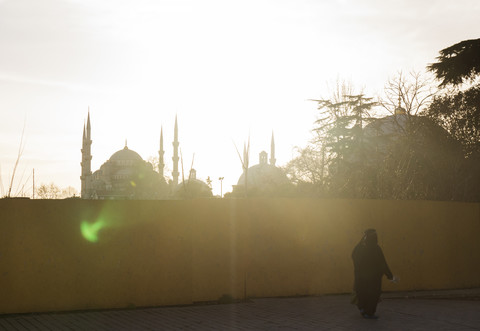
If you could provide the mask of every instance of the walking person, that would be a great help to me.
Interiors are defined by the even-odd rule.
[[[362,316],[366,318],[374,319],[378,318],[375,314],[377,305],[379,301],[381,293],[381,284],[383,275],[386,275],[388,279],[393,281],[394,278],[388,266],[381,248],[379,248],[377,234],[375,229],[367,229],[364,233],[362,240],[356,245],[352,253],[352,257],[354,266],[354,288],[357,298],[357,305]]]

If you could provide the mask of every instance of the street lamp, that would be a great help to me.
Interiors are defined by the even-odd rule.
[[[221,198],[223,198],[223,183],[224,177],[219,177],[219,179],[221,183]]]

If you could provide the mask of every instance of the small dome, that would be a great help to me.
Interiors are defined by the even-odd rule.
[[[406,108],[404,108],[399,105],[399,106],[395,108],[395,115],[406,115],[407,113],[405,109]]]
[[[280,185],[289,183],[289,180],[281,169],[269,164],[265,163],[261,163],[253,166],[248,169],[247,179],[249,187],[262,187],[274,185]],[[237,183],[238,186],[245,186],[245,172],[240,177]]]
[[[364,133],[366,137],[373,137],[393,134],[404,133],[406,129],[408,121],[408,115],[404,114],[405,115],[392,115],[385,117],[377,119],[368,124],[364,129]]]
[[[204,182],[198,179],[194,178],[189,178],[177,185],[175,189],[174,196],[178,198],[193,198],[212,197],[211,188]]]
[[[143,160],[139,154],[132,150],[128,149],[127,145],[123,149],[116,152],[110,157],[110,161],[119,161],[128,160],[139,161],[143,161]]]

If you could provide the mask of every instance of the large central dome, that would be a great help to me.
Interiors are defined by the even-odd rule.
[[[125,160],[132,161],[143,161],[143,160],[139,154],[132,150],[128,149],[127,145],[123,149],[116,152],[110,157],[110,161],[127,161]]]

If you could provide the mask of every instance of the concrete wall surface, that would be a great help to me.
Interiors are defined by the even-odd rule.
[[[0,204],[0,314],[13,313],[175,305],[217,300],[224,294],[235,298],[310,295],[351,292],[353,280],[351,252],[366,228],[377,228],[379,243],[394,274],[401,278],[398,284],[384,283],[383,290],[390,291],[480,287],[480,203],[413,201],[282,199],[206,199],[179,201],[99,201],[77,200],[31,200],[1,199]]]

